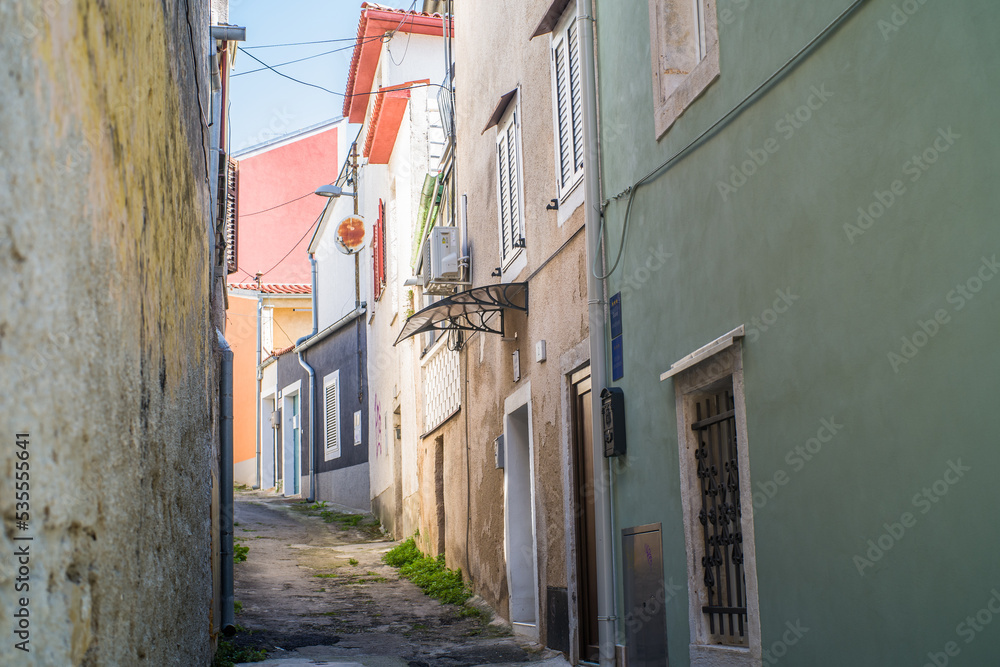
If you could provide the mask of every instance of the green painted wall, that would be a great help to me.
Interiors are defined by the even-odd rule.
[[[757,496],[755,523],[763,647],[768,650],[795,621],[810,629],[782,661],[796,665],[922,665],[954,641],[949,664],[992,665],[1000,642],[1000,617],[988,611],[968,625],[1000,587],[1000,533],[994,513],[1000,503],[997,327],[1000,321],[1000,225],[996,224],[1000,193],[993,183],[1000,146],[996,109],[1000,106],[1000,10],[989,0],[898,2],[871,0],[799,66],[724,129],[636,195],[621,265],[608,281],[608,294],[623,291],[626,402],[629,454],[615,480],[616,528],[662,521],[666,580],[686,584],[673,383],[657,377],[676,360],[741,324],[747,326],[744,355],[751,480],[757,492],[781,470],[788,478],[772,497]],[[718,0],[721,76],[658,142],[654,137],[647,1],[596,0],[604,198],[624,190],[719,119],[850,4],[762,0]],[[667,603],[670,665],[688,665],[687,586]],[[862,574],[856,560],[907,511],[916,523]],[[943,478],[951,460],[969,468],[937,503],[914,498]],[[793,452],[815,436],[825,418],[843,426],[808,462]],[[622,234],[624,199],[606,208],[609,254],[613,258]],[[844,229],[887,193],[898,179],[892,203],[867,229]],[[719,187],[755,153],[760,163],[737,189]],[[807,120],[793,127],[785,118],[809,102],[814,87],[822,92]],[[941,320],[914,350],[903,346],[936,313]],[[924,170],[911,160],[935,144],[944,149]],[[782,292],[784,313],[769,312]]]

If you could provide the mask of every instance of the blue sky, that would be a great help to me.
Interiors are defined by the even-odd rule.
[[[322,86],[337,93],[344,93],[360,14],[361,0],[230,0],[230,23],[247,27],[247,41],[240,45],[248,51],[238,53],[231,80],[230,149],[234,152],[269,139],[342,115],[343,97],[285,79],[269,70],[247,73],[263,66],[250,58],[249,53],[272,66],[289,61],[330,51],[336,52],[277,68],[283,73],[300,80]],[[379,4],[396,8],[420,8],[423,2],[410,0],[380,0]],[[269,48],[253,48],[268,45],[316,41],[343,40],[325,43]]]

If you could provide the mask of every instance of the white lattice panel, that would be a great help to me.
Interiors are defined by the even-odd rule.
[[[439,425],[460,407],[461,397],[459,362],[459,354],[448,349],[447,344],[442,342],[433,350],[423,366],[423,390],[425,423],[423,432],[429,432]]]

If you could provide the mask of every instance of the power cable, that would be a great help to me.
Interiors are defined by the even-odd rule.
[[[261,273],[261,277],[268,274],[284,261],[301,243],[309,234],[317,224],[322,216],[312,223],[303,235],[291,248],[286,254],[267,270]]]
[[[302,81],[281,72],[261,60],[252,54],[246,51],[246,55],[265,67],[266,68],[283,77],[300,84],[319,89],[334,95],[343,95],[342,93],[338,93],[322,86]]]
[[[277,209],[305,198],[315,193],[313,191],[289,201],[261,210],[250,213],[240,214],[240,218],[253,216]]]

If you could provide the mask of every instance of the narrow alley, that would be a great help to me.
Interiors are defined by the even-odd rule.
[[[399,570],[383,563],[382,556],[397,544],[383,535],[370,515],[344,514],[327,507],[245,490],[235,495],[235,543],[247,548],[246,559],[235,566],[235,594],[237,602],[237,633],[232,643],[238,648],[265,648],[268,660],[251,664],[270,666],[326,664],[378,667],[470,667],[476,665],[532,664],[547,667],[568,664],[557,652],[513,638],[506,623],[494,621],[471,602],[463,606],[442,604],[399,575]]]

